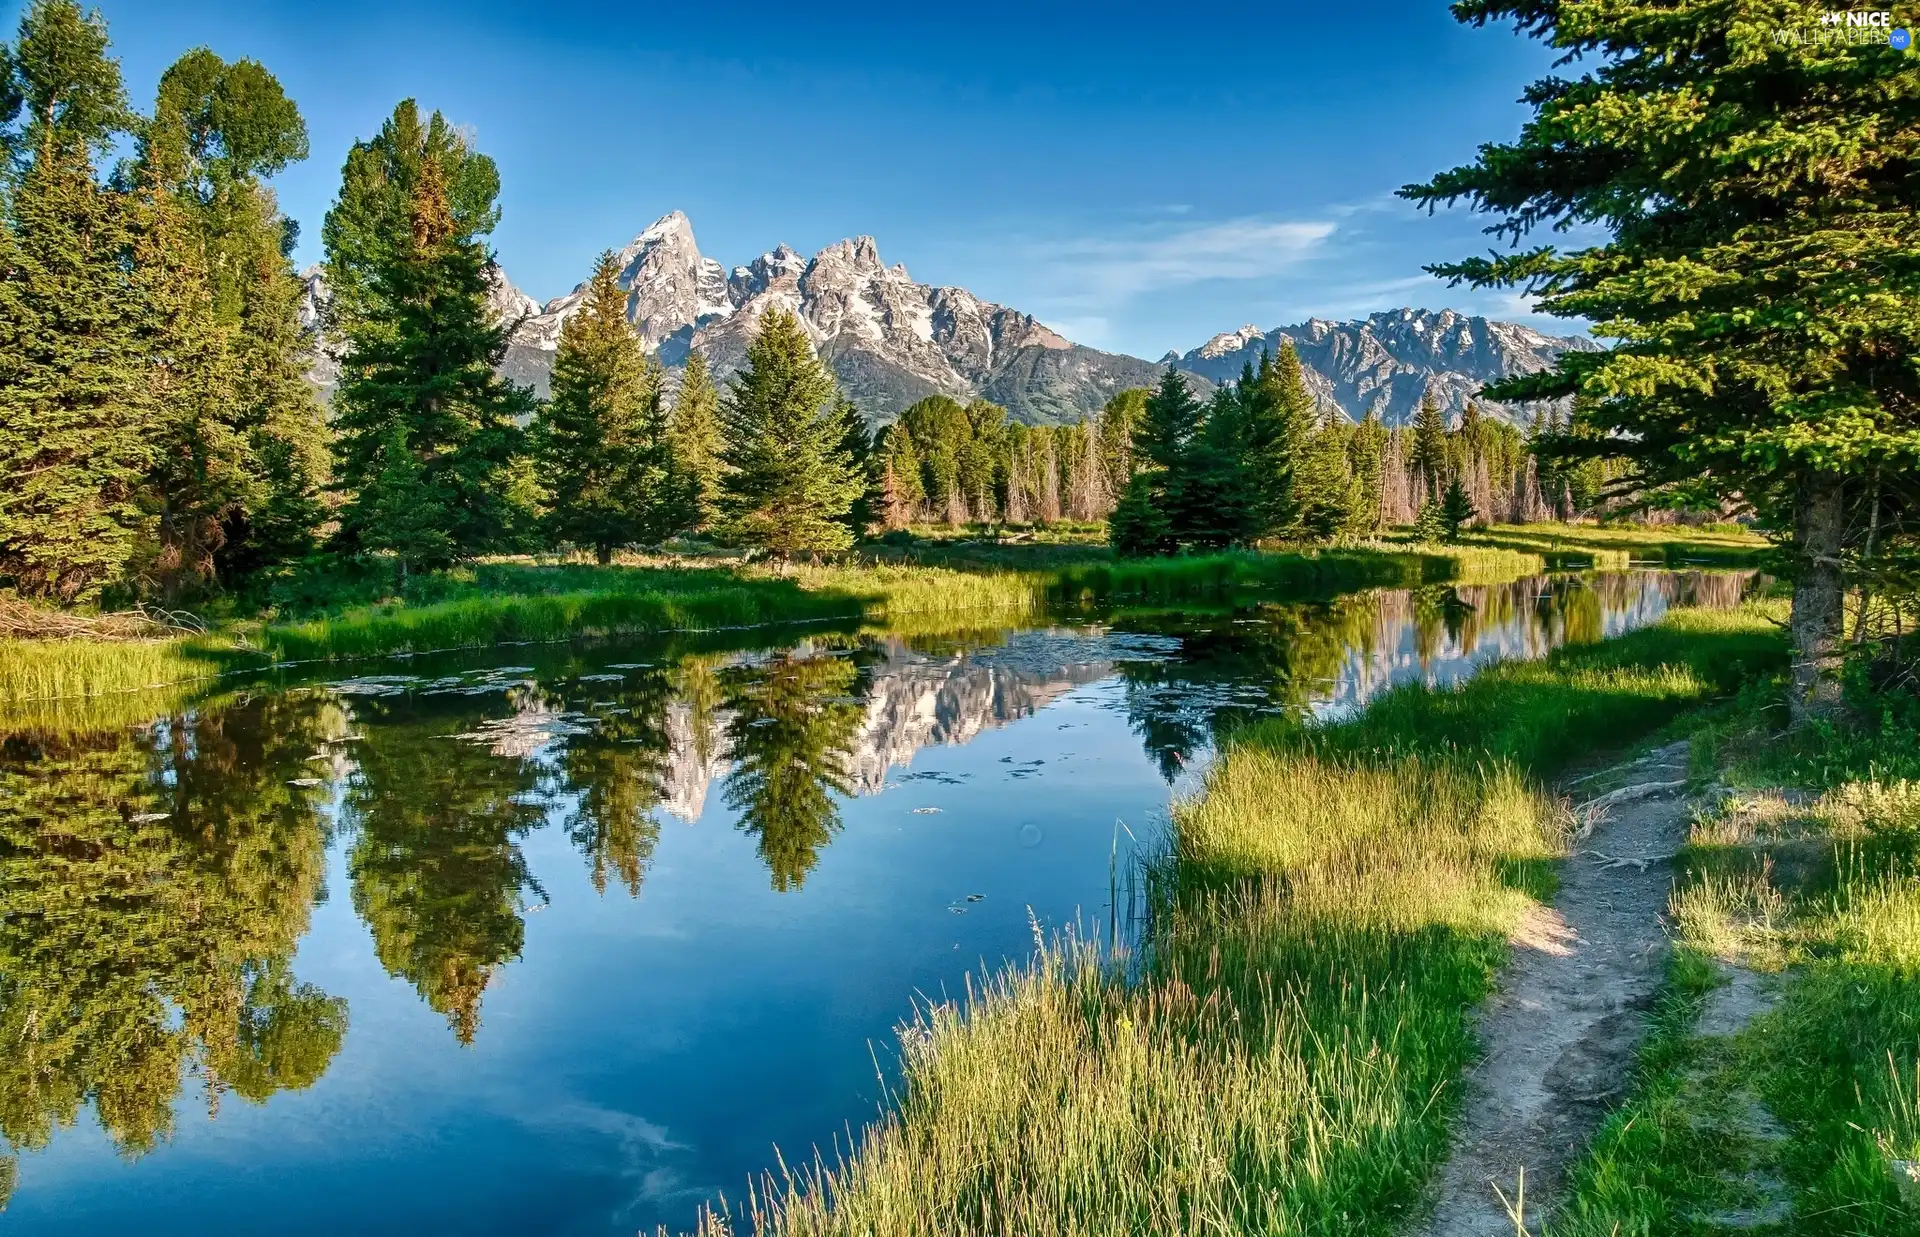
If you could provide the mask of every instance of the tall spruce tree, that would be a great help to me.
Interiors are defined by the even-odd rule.
[[[705,356],[696,351],[689,351],[673,410],[672,429],[675,458],[692,488],[696,528],[704,530],[714,527],[718,521],[720,497],[724,482],[724,471],[721,459],[722,441],[718,397]]]
[[[1309,539],[1327,541],[1342,533],[1354,519],[1362,497],[1348,454],[1345,428],[1333,413],[1307,438],[1296,466],[1292,496],[1299,532]]]
[[[233,345],[235,328],[219,321],[205,258],[188,211],[166,187],[153,187],[141,205],[141,225],[133,263],[141,339],[149,357],[150,445],[153,451],[150,500],[157,524],[157,540],[138,567],[144,584],[172,602],[205,589],[215,577],[215,554],[224,544],[228,522],[246,506],[255,484],[250,443],[238,413],[240,370]]]
[[[743,371],[734,378],[722,404],[723,461],[730,479],[720,507],[730,533],[744,543],[786,557],[798,552],[841,549],[851,544],[852,534],[843,520],[865,486],[842,448],[846,427],[833,377],[817,359],[796,316],[774,308],[762,316]]]
[[[536,408],[532,395],[495,373],[507,347],[507,328],[493,321],[487,304],[489,253],[457,208],[456,181],[442,169],[446,158],[455,174],[469,174],[476,159],[437,112],[423,125],[411,100],[401,104],[378,137],[354,148],[340,201],[329,215],[328,236],[352,235],[350,248],[329,252],[329,264],[357,289],[344,323],[347,345],[336,398],[336,485],[348,496],[339,516],[343,546],[393,553],[400,576],[411,568],[440,566],[503,544],[515,519],[511,493],[511,466],[524,438],[517,422]],[[388,518],[397,503],[381,491],[389,478],[410,478],[416,500],[403,537]],[[337,213],[351,219],[375,218],[381,228],[405,227],[401,235],[354,233],[334,225]],[[418,556],[424,541],[413,532],[423,519],[444,534],[444,551]],[[409,212],[403,218],[383,210],[392,189],[405,182]],[[387,458],[396,450],[412,454],[411,466]]]
[[[1127,555],[1169,553],[1191,533],[1188,500],[1201,501],[1214,471],[1196,468],[1193,448],[1204,419],[1202,407],[1181,373],[1168,366],[1155,390],[1147,397],[1134,424],[1131,450],[1134,472],[1109,523],[1109,538],[1116,552]],[[1209,451],[1201,465],[1215,464]]]
[[[918,454],[911,434],[903,422],[895,421],[885,432],[880,449],[882,482],[879,512],[884,527],[890,531],[906,528],[918,514],[925,497]]]
[[[1301,364],[1291,341],[1285,341],[1277,355],[1263,353],[1258,371],[1244,370],[1239,391],[1241,407],[1241,460],[1247,483],[1253,535],[1257,538],[1292,536],[1299,531],[1300,509],[1295,490],[1295,476],[1314,425],[1314,401],[1306,386]]]
[[[693,488],[676,465],[662,407],[662,376],[625,317],[626,291],[619,286],[620,263],[611,251],[601,254],[580,308],[563,325],[553,366],[550,398],[543,414],[542,446],[552,498],[548,519],[553,538],[592,548],[599,563],[609,563],[614,547],[631,543],[654,544],[690,525],[695,517]]]
[[[1431,393],[1423,397],[1412,426],[1412,437],[1407,463],[1416,483],[1416,488],[1423,486],[1426,494],[1437,500],[1442,493],[1448,472],[1448,438],[1445,419]]]
[[[18,162],[6,196],[5,236],[0,249],[0,574],[21,592],[68,601],[93,599],[119,581],[153,523],[142,498],[152,459],[150,386],[142,341],[130,306],[137,300],[131,273],[138,224],[128,197],[98,183],[94,162],[127,128],[128,116],[118,64],[109,55],[105,24],[68,0],[35,0],[21,19],[3,95],[6,143]]]
[[[1677,10],[1659,1],[1465,0],[1455,14],[1478,25],[1511,19],[1585,69],[1539,81],[1523,95],[1535,114],[1514,142],[1485,145],[1477,161],[1401,191],[1428,206],[1463,199],[1497,217],[1492,229],[1517,244],[1537,227],[1578,225],[1603,231],[1604,241],[1569,252],[1546,246],[1431,268],[1454,282],[1529,288],[1543,312],[1601,322],[1618,342],[1606,352],[1565,354],[1554,370],[1491,387],[1495,399],[1590,396],[1580,418],[1597,433],[1576,449],[1631,459],[1640,489],[1680,498],[1748,501],[1794,555],[1792,715],[1801,724],[1837,706],[1842,603],[1850,563],[1878,515],[1912,513],[1912,487],[1891,498],[1874,478],[1913,475],[1920,458],[1920,286],[1912,258],[1919,253],[1920,81],[1912,48],[1777,35],[1791,23],[1819,20],[1803,6],[1742,2]]]

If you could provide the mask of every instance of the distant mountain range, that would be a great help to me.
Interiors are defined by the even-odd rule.
[[[1153,385],[1168,364],[1190,375],[1197,391],[1238,377],[1246,360],[1291,338],[1318,399],[1355,420],[1374,410],[1389,424],[1407,423],[1429,391],[1449,414],[1457,414],[1487,381],[1550,367],[1566,349],[1594,350],[1586,338],[1549,336],[1518,325],[1446,311],[1399,309],[1344,323],[1317,320],[1263,332],[1253,325],[1222,334],[1186,354],[1170,352],[1158,363],[1075,344],[1019,310],[982,300],[963,288],[916,283],[902,265],[884,266],[871,236],[843,240],[806,259],[784,244],[730,271],[699,252],[689,219],[677,210],[652,224],[619,251],[620,283],[628,292],[627,314],[645,345],[670,367],[682,365],[690,348],[700,350],[720,378],[739,369],[759,316],[775,305],[796,313],[848,396],[877,423],[889,420],[913,401],[937,393],[1001,403],[1017,421],[1038,424],[1075,422],[1124,388]],[[516,324],[502,372],[545,393],[561,326],[584,300],[585,284],[543,306],[519,290],[496,267],[492,300],[500,320]],[[315,322],[327,292],[318,268],[309,272],[308,323]],[[1519,421],[1531,416],[1530,409],[1488,403],[1487,412]],[[315,380],[330,387],[334,368],[323,356]]]

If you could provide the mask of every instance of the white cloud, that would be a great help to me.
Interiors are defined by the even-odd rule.
[[[1041,265],[1049,299],[1060,305],[1105,305],[1146,293],[1213,280],[1254,280],[1277,276],[1317,251],[1338,227],[1328,220],[1281,220],[1247,217],[1175,229],[1041,241],[1029,245],[1028,258]]]

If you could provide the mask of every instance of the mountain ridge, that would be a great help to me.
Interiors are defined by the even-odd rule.
[[[1096,411],[1120,389],[1156,385],[1166,365],[1182,371],[1198,394],[1238,377],[1245,362],[1292,339],[1316,400],[1356,421],[1374,411],[1390,424],[1405,424],[1428,392],[1455,417],[1486,381],[1548,367],[1567,349],[1594,349],[1592,342],[1447,310],[1398,309],[1344,322],[1319,319],[1263,331],[1252,324],[1156,362],[1075,344],[1030,314],[980,298],[961,286],[919,284],[901,264],[883,264],[873,236],[845,238],[807,258],[784,243],[730,269],[700,251],[688,216],[676,210],[656,220],[616,252],[628,316],[645,347],[672,368],[698,348],[720,380],[741,368],[758,318],[776,306],[794,313],[843,389],[872,422],[885,423],[915,400],[935,394],[992,400],[1021,422],[1070,423]],[[514,327],[501,372],[544,395],[563,324],[584,302],[586,282],[542,305],[514,286],[497,264],[490,269],[490,300],[496,319]],[[323,272],[312,268],[303,321],[316,328],[327,296]],[[1532,414],[1528,407],[1482,402],[1490,414],[1522,422]],[[316,381],[329,388],[337,373],[323,345],[315,369]]]

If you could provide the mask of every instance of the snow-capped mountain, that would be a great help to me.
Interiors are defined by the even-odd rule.
[[[1451,417],[1490,380],[1547,368],[1567,349],[1594,350],[1586,338],[1549,336],[1520,325],[1444,311],[1399,309],[1344,323],[1319,320],[1264,331],[1252,325],[1219,335],[1186,354],[1170,352],[1157,363],[1074,344],[1024,312],[980,299],[964,288],[917,283],[902,265],[885,266],[872,236],[843,240],[808,258],[783,244],[730,271],[700,252],[688,217],[677,210],[654,222],[616,253],[628,316],[646,347],[672,368],[697,348],[721,379],[740,368],[760,316],[775,305],[795,313],[848,396],[876,423],[889,420],[913,401],[934,393],[991,400],[1029,424],[1075,422],[1124,388],[1154,385],[1168,364],[1190,375],[1197,390],[1238,378],[1245,362],[1292,339],[1317,399],[1356,420],[1375,410],[1391,425],[1408,422],[1429,390]],[[584,301],[585,283],[542,306],[513,285],[496,265],[489,270],[489,300],[498,321],[515,326],[502,373],[545,394],[562,326]],[[328,292],[321,269],[312,268],[302,315],[309,328],[318,325]],[[338,371],[322,337],[316,350],[314,381],[330,390]],[[1488,414],[1525,422],[1533,410],[1481,401]]]
[[[925,395],[981,396],[1005,405],[1017,419],[1033,422],[1075,421],[1123,388],[1152,383],[1158,369],[1147,361],[1077,346],[1021,312],[979,299],[964,289],[916,283],[902,265],[885,266],[872,236],[840,241],[808,259],[784,244],[725,274],[719,263],[700,254],[687,216],[677,211],[655,222],[618,253],[629,317],[645,344],[670,366],[682,364],[689,349],[699,349],[721,377],[738,370],[760,315],[777,306],[796,313],[850,398],[874,420],[885,420]],[[562,325],[584,298],[584,283],[520,325],[506,369],[542,390]]]
[[[1303,365],[1307,382],[1321,404],[1358,420],[1372,410],[1391,426],[1408,423],[1429,391],[1449,418],[1458,415],[1486,382],[1550,368],[1564,351],[1595,351],[1598,347],[1586,338],[1550,336],[1527,327],[1454,312],[1401,308],[1342,323],[1317,319],[1264,332],[1252,325],[1221,334],[1186,354],[1169,353],[1162,361],[1216,383],[1236,379],[1247,362],[1291,339]],[[1485,413],[1524,423],[1532,416],[1532,408],[1478,400]]]

